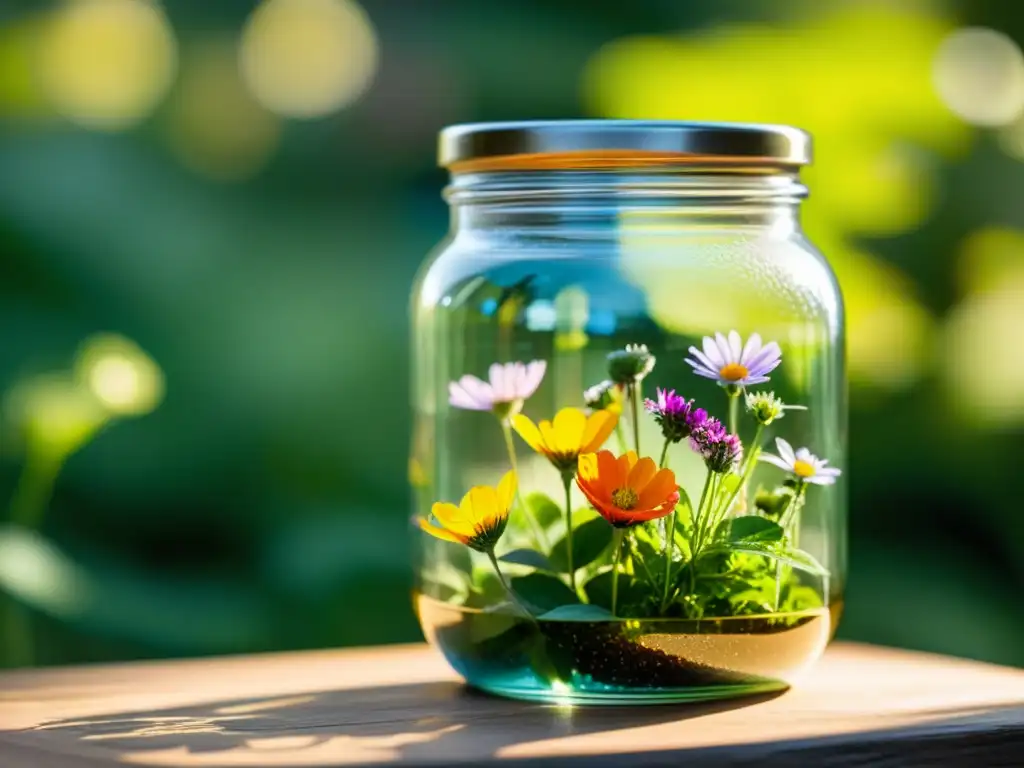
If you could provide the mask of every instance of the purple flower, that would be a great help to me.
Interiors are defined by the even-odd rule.
[[[732,469],[740,460],[742,456],[742,445],[738,436],[729,433],[718,419],[709,416],[699,427],[694,429],[690,437],[690,445],[693,450],[701,455],[710,472],[723,473]]]
[[[475,376],[465,375],[458,380],[449,383],[449,401],[452,406],[469,410],[492,411],[503,418],[507,418],[519,412],[523,404],[538,388],[546,372],[546,362],[537,360],[527,364],[518,361],[504,364],[494,363],[489,368],[489,381],[485,382]]]
[[[726,338],[722,333],[716,333],[714,338],[703,337],[703,351],[692,346],[688,349],[693,358],[686,358],[685,362],[692,366],[696,374],[713,380],[725,387],[745,387],[769,381],[768,374],[781,363],[781,350],[775,341],[763,344],[759,334],[753,333],[744,345],[739,334],[733,329]]]
[[[664,437],[674,443],[678,442],[690,436],[694,430],[705,423],[708,418],[706,411],[699,408],[693,409],[693,400],[687,400],[672,390],[657,389],[657,401],[650,399],[644,401],[645,409],[654,416],[656,422],[661,426]]]

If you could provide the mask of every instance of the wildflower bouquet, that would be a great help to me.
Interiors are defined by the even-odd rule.
[[[805,448],[794,449],[783,437],[775,437],[776,454],[765,452],[762,444],[775,423],[801,406],[787,405],[771,391],[756,390],[782,362],[780,347],[755,333],[745,341],[736,331],[704,338],[702,348],[690,347],[686,360],[696,375],[716,381],[725,395],[725,423],[673,389],[657,389],[653,398],[643,398],[643,383],[657,362],[645,345],[630,345],[607,356],[609,379],[583,392],[585,408],[567,407],[537,424],[522,413],[524,404],[540,386],[547,368],[544,362],[493,364],[487,381],[467,375],[449,385],[451,406],[495,414],[502,433],[510,467],[497,485],[470,488],[458,505],[439,501],[418,524],[428,534],[485,554],[492,576],[477,572],[458,598],[465,606],[482,605],[493,611],[497,591],[506,596],[498,604],[534,622],[677,618],[690,619],[776,615],[821,608],[828,594],[828,571],[799,545],[800,517],[814,487],[833,484],[841,473]],[[565,490],[562,504],[540,493],[523,494],[519,486],[514,433],[549,462]],[[701,488],[681,488],[669,463],[670,447],[685,441],[707,469]],[[776,487],[750,489],[752,473],[760,461],[782,470]],[[641,455],[640,431],[653,425],[661,432],[660,457]],[[522,516],[522,542],[505,542],[509,515]],[[741,417],[752,422],[753,437],[745,446],[737,435]],[[572,509],[574,485],[588,502],[584,509]],[[615,451],[605,447],[614,436]]]

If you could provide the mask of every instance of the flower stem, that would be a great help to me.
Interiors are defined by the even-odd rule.
[[[732,434],[737,434],[738,422],[739,401],[740,391],[738,388],[731,388],[726,391],[729,398],[729,432]]]
[[[510,585],[502,572],[492,547],[486,553],[497,575],[502,586],[508,594],[511,599],[532,621],[536,621],[529,609],[523,604]]]
[[[638,456],[640,455],[640,429],[639,406],[641,394],[641,382],[635,381],[629,385],[629,396],[631,401],[633,429],[634,435],[634,444],[635,450]]]
[[[614,557],[612,569],[612,581],[611,612],[614,616],[617,613],[619,567],[623,545],[623,541],[626,531],[621,528],[616,528],[613,533],[613,537]]]
[[[698,553],[702,545],[703,533],[703,529],[706,522],[702,513],[712,485],[717,474],[709,471],[706,476],[697,509],[694,518],[694,543],[691,554],[691,562],[696,559]]]
[[[661,611],[663,614],[667,606],[670,586],[672,565],[672,559],[675,547],[675,534],[677,514],[675,507],[670,515],[666,530],[664,584],[661,606]]]
[[[27,457],[10,505],[10,521],[29,529],[37,529],[46,513],[56,479],[63,465],[64,457],[48,455],[32,451]]]
[[[627,452],[628,448],[621,424],[621,420],[616,420],[615,433],[620,455]]]
[[[671,439],[666,439],[661,454],[659,461],[659,468],[667,468],[667,463],[668,453],[671,443]]]
[[[724,519],[740,494],[744,492],[755,467],[761,450],[759,442],[764,426],[759,424],[755,433],[750,449],[745,457],[740,469],[740,479],[737,485],[721,507],[717,508],[715,514],[716,519]]]
[[[539,523],[530,512],[522,499],[519,486],[520,481],[517,458],[509,420],[502,418],[500,422],[511,467],[516,479],[515,503],[520,512],[527,518],[533,531],[533,537],[538,548],[543,551],[547,550],[546,537]]]
[[[563,472],[563,480],[565,489],[566,503],[566,560],[570,587],[575,594],[576,588],[575,570],[573,560],[573,535],[571,493],[572,482],[573,476],[571,472]]]

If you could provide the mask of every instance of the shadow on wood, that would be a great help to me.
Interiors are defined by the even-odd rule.
[[[454,755],[484,760],[510,745],[697,718],[770,700],[779,693],[726,701],[676,706],[575,708],[502,700],[449,681],[225,701],[196,706],[112,714],[108,716],[45,723],[32,731],[45,732],[49,742],[60,741],[61,752],[73,752],[75,743],[118,752],[118,760],[198,765],[221,764],[221,758],[245,764],[292,755],[296,763],[367,762],[409,759],[415,762],[443,761]]]

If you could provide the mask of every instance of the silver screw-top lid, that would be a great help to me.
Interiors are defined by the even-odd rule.
[[[790,126],[757,124],[622,120],[551,120],[453,125],[444,129],[439,136],[439,164],[452,170],[591,168],[706,163],[724,163],[774,167],[804,165],[811,161],[811,137],[806,132]]]

